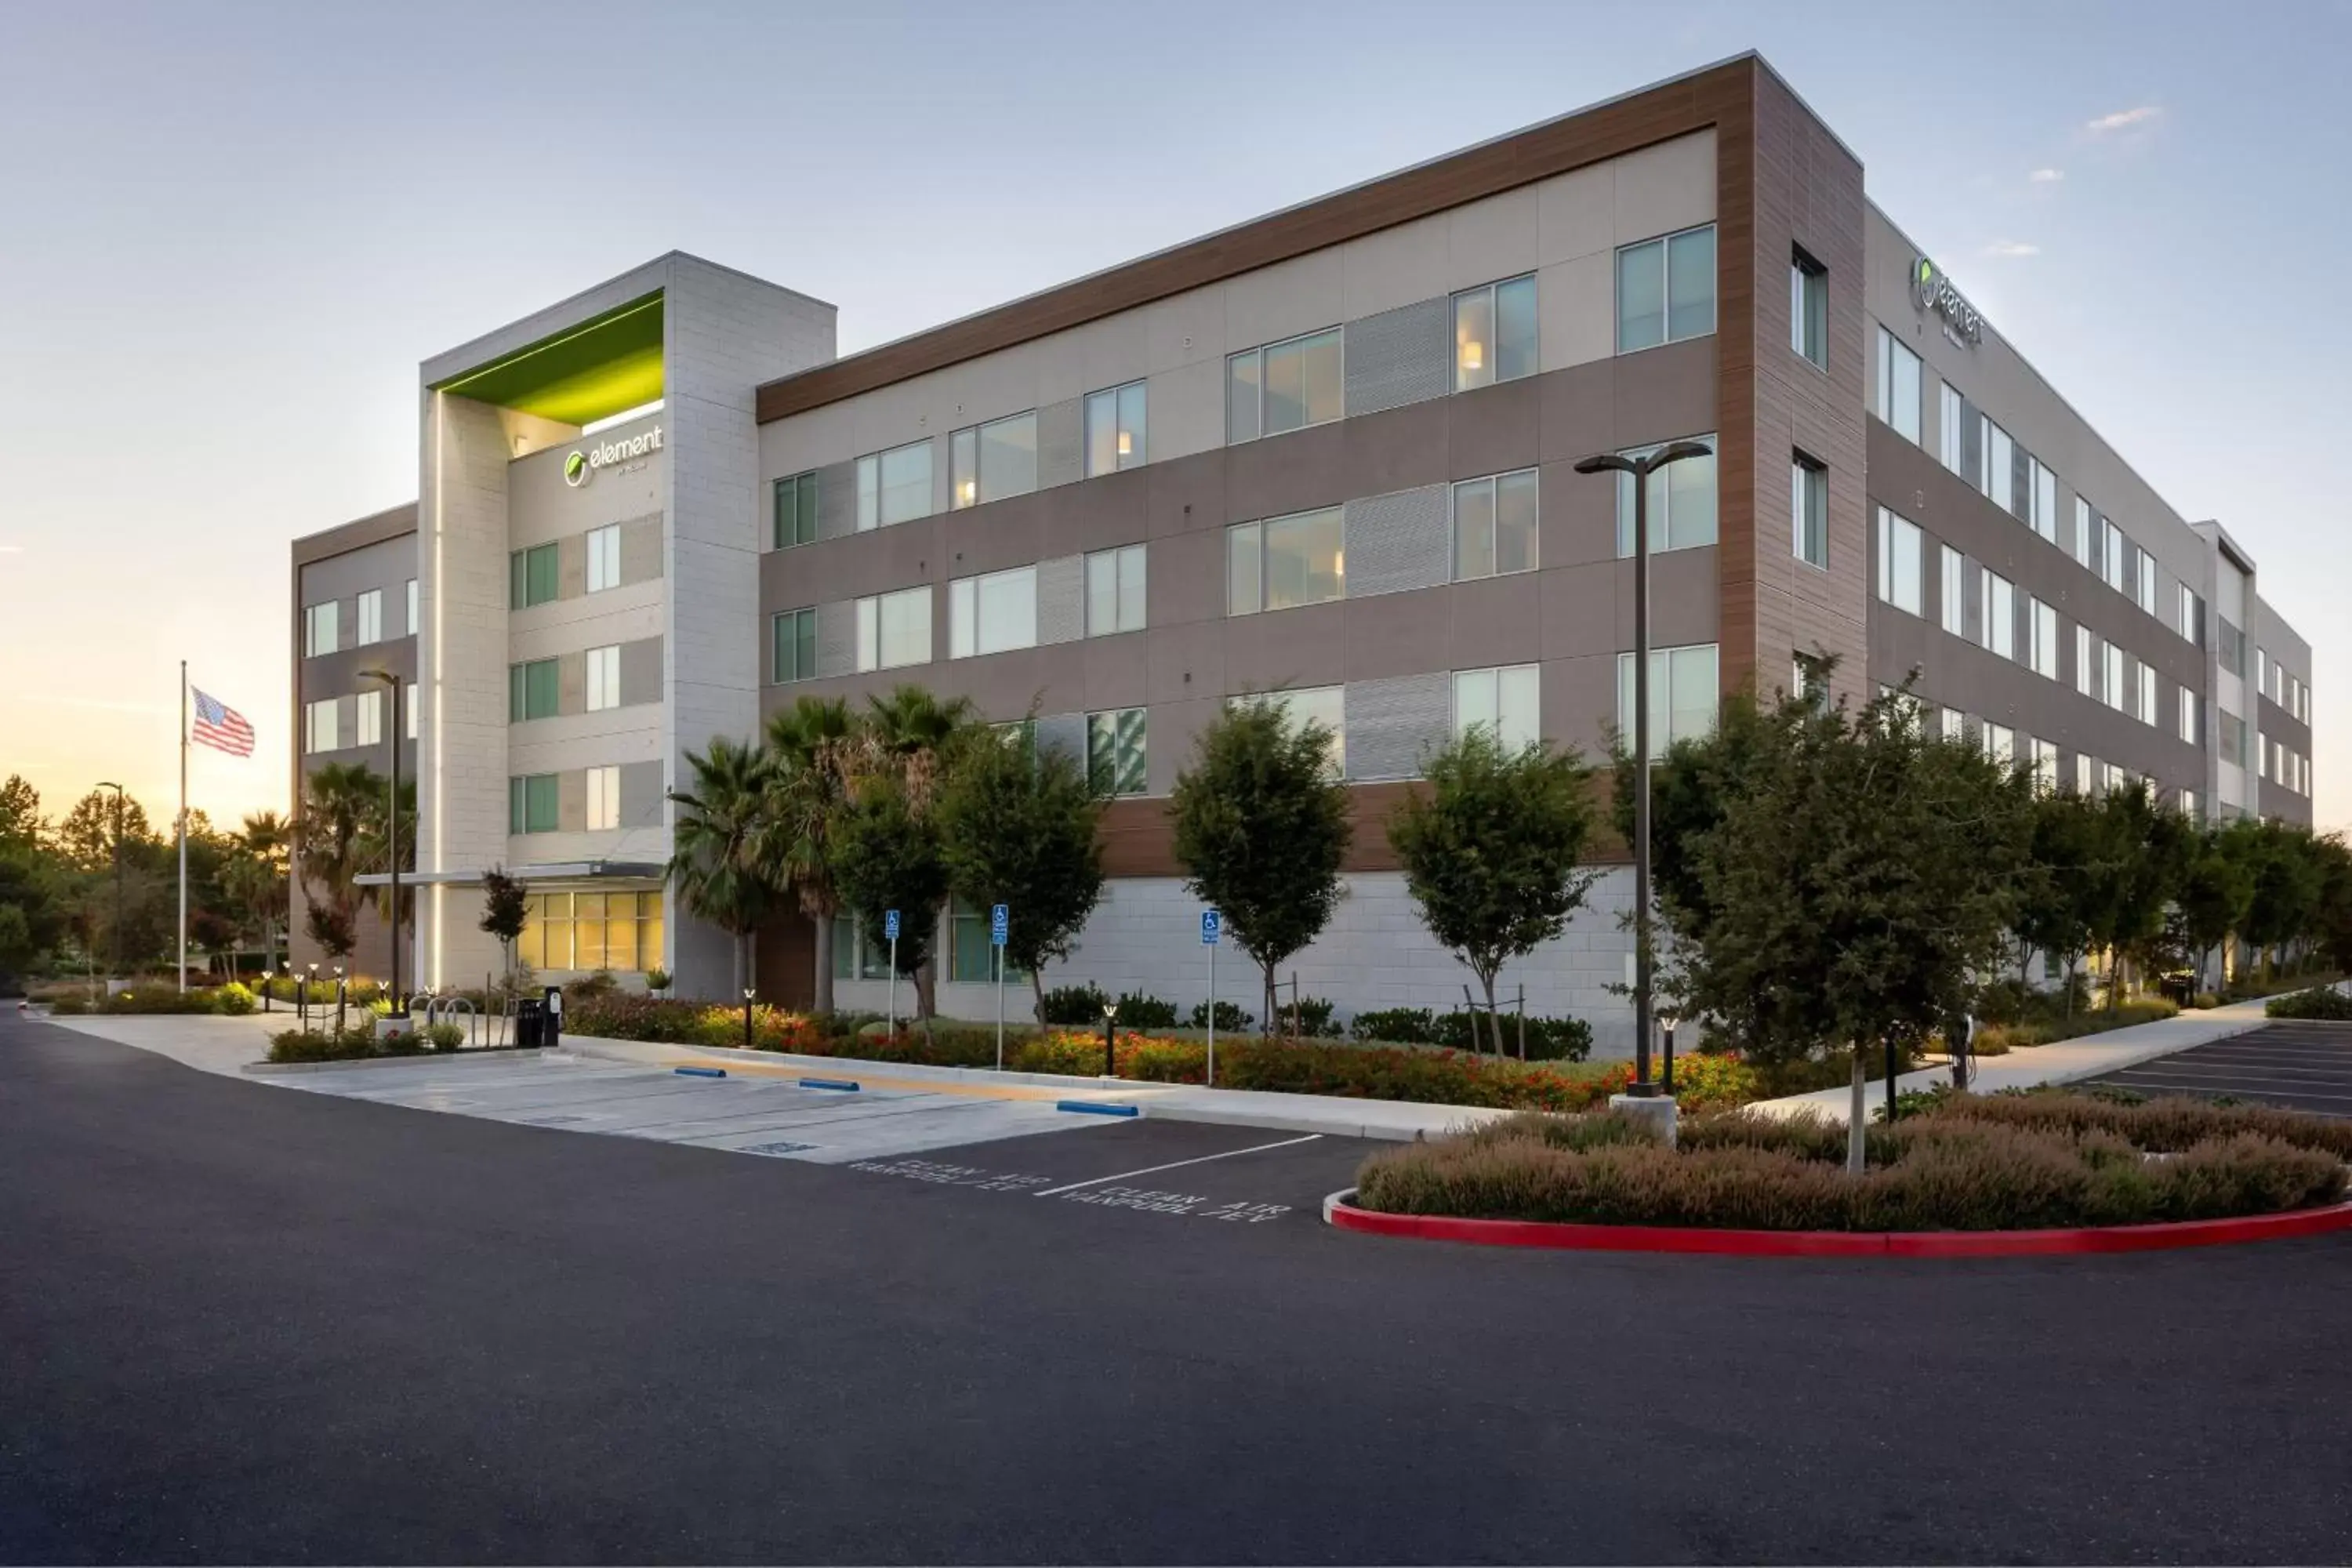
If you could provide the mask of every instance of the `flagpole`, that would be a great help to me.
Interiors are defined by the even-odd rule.
[[[187,787],[189,730],[187,664],[183,659],[179,737],[180,763],[180,806],[178,819],[178,874],[177,963],[179,992],[186,992],[187,873],[188,806]]]

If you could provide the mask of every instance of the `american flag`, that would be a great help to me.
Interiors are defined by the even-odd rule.
[[[202,691],[192,688],[194,715],[191,739],[236,757],[250,757],[254,749],[255,735],[251,725],[240,713]]]

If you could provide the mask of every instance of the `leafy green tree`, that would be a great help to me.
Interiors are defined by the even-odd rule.
[[[31,967],[40,950],[36,944],[31,923],[24,909],[17,905],[0,901],[0,976],[14,976]]]
[[[1859,710],[1786,698],[1764,715],[1741,769],[1725,774],[1720,819],[1691,846],[1706,917],[1671,907],[1686,1004],[1755,1058],[1773,1062],[1843,1047],[1853,1052],[1851,1163],[1860,1163],[1864,1050],[1916,1047],[1947,1019],[1968,1010],[1979,974],[1998,963],[2014,912],[2016,881],[2031,847],[2031,783],[1969,744],[1928,738],[1913,718],[1906,694],[1893,693]]]
[[[483,911],[478,928],[499,941],[507,983],[511,989],[514,972],[514,945],[529,921],[529,895],[527,886],[499,865],[484,872],[482,884]]]
[[[2325,879],[2325,868],[2310,847],[2310,834],[2281,823],[2240,819],[2230,829],[2252,872],[2252,892],[2238,934],[2260,954],[2265,980],[2273,973],[2283,948],[2308,934],[2315,926]]]
[[[939,916],[948,896],[950,883],[937,815],[900,773],[883,769],[859,779],[837,824],[833,847],[835,872],[840,894],[857,913],[866,942],[879,951],[889,948],[885,927],[886,911],[898,910],[900,921],[895,953],[897,970],[915,982],[917,1017],[927,1020],[933,1016],[931,948]]]
[[[772,765],[761,748],[717,736],[703,753],[686,752],[693,787],[668,795],[677,807],[667,873],[686,910],[735,937],[735,994],[751,983],[752,935],[783,895],[771,855],[772,836],[768,810]]]
[[[2321,869],[2321,879],[2313,938],[2337,971],[2352,974],[2352,851],[2340,835],[2331,834],[2314,841],[2314,847]]]
[[[1685,923],[1703,927],[1713,914],[1696,856],[1698,838],[1719,824],[1728,793],[1747,775],[1753,757],[1767,737],[1769,714],[1750,689],[1741,689],[1724,698],[1715,729],[1706,736],[1675,741],[1651,769],[1652,889],[1662,911],[1681,910]],[[1621,842],[1632,843],[1636,826],[1636,768],[1627,738],[1620,734],[1612,738],[1612,822]]]
[[[0,847],[35,848],[40,844],[46,824],[40,811],[40,798],[37,791],[22,775],[12,773],[0,786]]]
[[[2196,973],[2198,990],[2205,990],[2207,956],[2239,929],[2253,895],[2252,871],[2237,851],[2238,841],[2222,831],[2208,827],[2195,834],[2184,856],[2182,875],[2175,895],[2180,936]]]
[[[1561,934],[1574,911],[1581,907],[1598,873],[1582,869],[1598,810],[1590,786],[1594,773],[1574,752],[1554,752],[1538,742],[1509,752],[1483,723],[1433,754],[1424,765],[1425,786],[1408,795],[1391,817],[1386,830],[1424,922],[1433,937],[1472,970],[1486,994],[1495,1050],[1505,1048],[1496,1005],[1496,978],[1504,963]]]
[[[1188,890],[1222,912],[1227,932],[1263,972],[1264,1017],[1274,1026],[1276,972],[1282,962],[1312,942],[1327,925],[1339,900],[1339,868],[1352,835],[1344,785],[1330,768],[1333,738],[1326,727],[1312,721],[1294,723],[1279,700],[1261,695],[1234,701],[1201,732],[1192,765],[1178,776],[1171,804],[1176,858],[1188,869]]]
[[[2097,803],[2068,789],[2037,796],[2032,802],[2030,854],[2020,874],[2012,930],[2024,945],[2064,964],[2066,1009],[2071,1016],[2078,964],[2092,946],[2094,931],[2104,918],[2106,882],[2092,871],[2105,868],[2108,839]]]
[[[2104,853],[2085,870],[2093,884],[2087,893],[2097,914],[2091,931],[2095,945],[2109,949],[2116,966],[2108,986],[2107,1005],[2110,1012],[2121,1006],[2126,964],[2146,972],[2163,939],[2167,916],[2184,875],[2193,834],[2183,816],[2158,799],[2145,781],[2136,779],[2106,792],[2096,803]]]
[[[132,846],[154,846],[162,843],[150,826],[146,812],[134,796],[120,796],[120,817],[118,822],[118,797],[112,791],[93,789],[81,798],[57,828],[56,841],[59,849],[71,863],[84,870],[111,870],[119,836],[126,850]]]
[[[1008,928],[1003,960],[1030,975],[1036,1022],[1045,1024],[1042,972],[1046,963],[1066,957],[1099,900],[1104,879],[1097,833],[1102,808],[1078,760],[1060,750],[1038,751],[1010,739],[974,744],[961,752],[941,792],[937,811],[941,850],[951,890],[975,905],[1007,904]]]
[[[293,866],[305,889],[307,906],[330,908],[334,917],[323,928],[306,911],[306,929],[332,957],[347,957],[356,941],[357,914],[361,898],[356,878],[368,868],[367,849],[371,821],[380,821],[386,780],[363,763],[330,763],[314,770],[304,782],[304,795],[294,828]],[[321,928],[337,935],[344,943],[339,951],[320,937]]]
[[[845,766],[856,727],[845,700],[804,696],[768,720],[764,741],[772,763],[770,851],[802,912],[814,923],[815,942],[815,1002],[819,1012],[834,1011],[834,922],[842,907],[832,852],[835,835],[847,804]]]

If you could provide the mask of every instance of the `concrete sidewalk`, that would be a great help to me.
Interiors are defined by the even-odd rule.
[[[2263,1000],[2252,1000],[2211,1009],[2185,1011],[2177,1016],[2037,1047],[2017,1048],[2000,1056],[1979,1058],[1973,1089],[1980,1094],[2079,1081],[2137,1065],[2194,1047],[2249,1032],[2264,1025]],[[1775,1115],[1817,1114],[1843,1123],[1850,1112],[1851,1087],[1838,1087],[1759,1103],[1755,1109]],[[1951,1083],[1949,1069],[1940,1067],[1903,1074],[1897,1081],[1898,1091],[1923,1090]],[[1866,1104],[1874,1115],[1885,1109],[1887,1096],[1883,1081],[1866,1086]]]

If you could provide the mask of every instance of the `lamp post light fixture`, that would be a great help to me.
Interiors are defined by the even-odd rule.
[[[114,889],[114,917],[111,932],[110,971],[110,978],[120,975],[121,964],[121,932],[123,918],[123,881],[122,838],[124,806],[124,789],[121,784],[101,780],[97,786],[100,790],[111,789],[116,793],[112,852]]]
[[[345,1012],[347,998],[347,990],[345,983],[345,966],[340,962],[331,966],[336,984],[337,1002],[336,1017],[336,1032],[340,1037],[345,1026]]]
[[[1105,1023],[1105,1063],[1104,1077],[1113,1079],[1117,1078],[1115,1055],[1116,1020],[1118,1006],[1117,1003],[1106,1003],[1102,1008]]]
[[[1650,713],[1649,535],[1646,512],[1647,481],[1651,475],[1679,460],[1712,455],[1713,448],[1702,441],[1675,441],[1637,458],[1605,452],[1589,457],[1573,465],[1578,473],[1618,472],[1632,477],[1633,495],[1633,557],[1635,569],[1634,738],[1636,797],[1634,842],[1635,891],[1635,973],[1636,1078],[1626,1092],[1637,1098],[1654,1098],[1659,1090],[1650,1079],[1650,1053],[1654,1000],[1652,992],[1654,941],[1651,906],[1650,799],[1651,757]]]
[[[311,997],[311,992],[317,982],[318,963],[309,963],[307,966],[307,975],[297,986],[298,1013],[300,1026],[307,1033],[309,1026],[308,1009]]]
[[[401,710],[401,675],[377,667],[361,671],[361,678],[383,683],[390,693],[390,721],[385,731],[389,764],[386,834],[390,896],[389,904],[390,994],[394,1013],[406,1013],[402,1002],[400,957],[401,924],[398,811],[400,778],[400,741],[404,731]]]
[[[1675,1034],[1678,1021],[1677,1015],[1670,1008],[1660,1013],[1658,1020],[1663,1038],[1660,1086],[1664,1096],[1671,1099],[1675,1093],[1674,1079]]]

